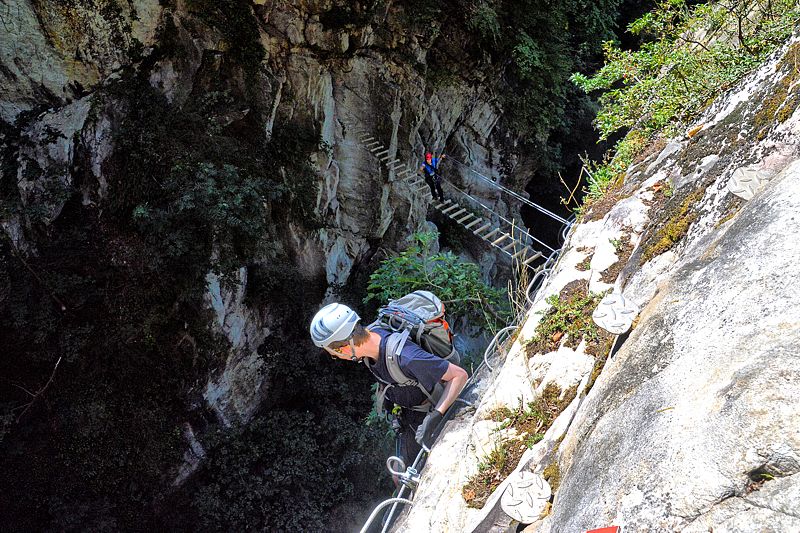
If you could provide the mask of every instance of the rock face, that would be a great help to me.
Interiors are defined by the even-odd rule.
[[[247,273],[254,266],[297,273],[298,286],[323,279],[332,298],[378,250],[403,248],[410,233],[424,227],[427,206],[413,201],[412,192],[356,141],[355,127],[367,128],[390,148],[390,155],[416,168],[425,150],[441,151],[447,138],[464,160],[486,174],[496,171],[507,152],[497,125],[502,110],[480,85],[460,80],[434,87],[423,74],[429,40],[406,29],[409,18],[402,5],[392,5],[378,16],[348,2],[302,2],[108,1],[99,9],[94,1],[52,2],[21,0],[0,10],[4,29],[0,37],[0,111],[4,192],[19,199],[20,210],[2,211],[0,225],[18,252],[36,258],[37,241],[53,229],[78,190],[82,208],[101,221],[111,212],[128,184],[112,184],[130,144],[114,136],[138,117],[135,105],[149,105],[131,98],[131,80],[143,80],[174,109],[183,110],[201,103],[235,102],[207,117],[218,131],[257,126],[251,134],[268,139],[304,137],[312,139],[308,151],[290,143],[281,157],[311,162],[316,182],[299,194],[313,206],[308,216],[297,213],[278,221],[263,237],[269,251],[237,266],[234,289],[213,270],[207,273],[204,300],[210,313],[209,329],[225,340],[226,354],[201,388],[206,405],[225,426],[248,421],[269,394],[271,384],[259,351],[285,320],[270,302],[255,303],[246,297],[253,289]],[[516,214],[479,180],[453,166],[450,177],[502,215]],[[494,254],[487,250],[478,258],[488,276],[496,267]],[[282,187],[291,188],[301,179],[281,171]],[[160,187],[169,169],[160,176],[136,176]],[[280,208],[264,200],[266,218]],[[135,258],[119,259],[115,267],[128,268]],[[152,159],[159,157],[164,146],[150,146]],[[286,265],[275,265],[275,257],[288,258]],[[351,14],[340,20],[329,13]]]
[[[800,526],[800,520],[794,511],[800,502],[790,491],[771,501],[760,492],[779,478],[790,478],[800,471],[800,422],[793,398],[800,394],[799,365],[796,350],[800,337],[797,307],[800,251],[791,241],[798,228],[796,211],[800,205],[800,160],[776,176],[768,188],[741,209],[732,222],[687,254],[643,311],[638,326],[597,383],[597,391],[586,399],[561,448],[564,476],[551,519],[551,531],[587,529],[605,524],[623,525],[634,531],[674,530],[707,531],[709,527],[746,531],[767,523],[777,531],[790,531]]]
[[[700,134],[664,143],[628,171],[624,185],[604,212],[594,207],[573,230],[558,265],[537,297],[518,336],[530,339],[546,305],[542,300],[576,279],[586,279],[595,293],[613,288],[640,306],[641,314],[631,333],[587,393],[586,369],[572,352],[533,355],[529,365],[518,340],[473,413],[463,411],[448,425],[429,459],[414,506],[397,525],[399,531],[505,531],[511,520],[497,505],[508,481],[499,486],[481,511],[466,508],[460,489],[487,454],[481,440],[497,426],[486,417],[493,406],[529,400],[548,381],[562,375],[561,385],[580,381],[577,398],[564,410],[543,440],[524,454],[516,471],[559,472],[552,509],[525,531],[564,532],[618,525],[629,531],[794,531],[800,529],[800,415],[796,407],[800,386],[797,347],[800,343],[800,248],[796,236],[800,230],[800,114],[796,110],[798,40],[794,40],[703,114]],[[747,202],[731,193],[742,188],[732,182],[744,166],[764,179]],[[664,241],[665,233],[683,227],[675,241]],[[590,256],[588,269],[574,267]]]

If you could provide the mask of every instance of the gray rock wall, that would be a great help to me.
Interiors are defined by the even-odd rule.
[[[112,90],[133,75],[142,76],[174,106],[183,106],[209,89],[209,78],[220,75],[235,90],[249,95],[251,105],[268,110],[263,119],[263,135],[268,139],[291,122],[319,136],[323,144],[311,154],[289,154],[285,157],[309,157],[318,175],[318,196],[313,200],[322,227],[308,231],[298,219],[264,237],[292,261],[301,280],[324,276],[331,297],[349,281],[353,270],[380,246],[393,250],[403,247],[409,234],[425,224],[426,207],[412,202],[411,192],[355,140],[354,127],[366,127],[383,140],[397,157],[417,167],[425,149],[441,150],[450,137],[484,174],[497,169],[504,153],[495,130],[502,110],[478,85],[457,81],[438,87],[431,86],[423,73],[429,40],[408,30],[409,18],[402,5],[388,7],[379,15],[332,24],[320,15],[332,7],[330,2],[257,2],[244,9],[257,28],[257,38],[266,53],[254,76],[247,79],[229,65],[232,45],[224,30],[209,24],[200,2],[158,2],[154,0],[106,2],[101,10],[91,2],[66,3],[22,0],[0,4],[3,31],[0,35],[0,118],[11,128],[19,128],[23,144],[3,144],[3,153],[15,162],[16,181],[25,211],[0,221],[18,249],[36,254],[36,237],[31,229],[34,224],[50,225],[58,218],[72,189],[80,186],[83,204],[105,209],[109,199],[109,157],[115,153],[114,133],[130,112]],[[239,289],[227,290],[210,272],[206,302],[218,318],[209,325],[229,340],[230,349],[226,363],[209,378],[204,397],[225,425],[248,420],[269,392],[269,383],[261,373],[257,348],[272,333],[271,309],[253,309],[243,296],[248,289],[246,276],[239,276]],[[509,215],[509,207],[470,175],[454,168],[447,170],[476,196],[484,195],[496,211]],[[224,127],[255,111],[246,107],[233,116],[215,117]],[[487,273],[494,269],[494,254],[488,251],[480,259]],[[253,257],[253,262],[270,263],[270,257]]]
[[[426,466],[414,505],[397,524],[397,531],[505,531],[516,526],[500,508],[500,497],[514,473],[499,485],[482,510],[467,509],[461,490],[497,441],[507,437],[487,415],[494,407],[527,401],[551,380],[563,385],[580,382],[577,398],[565,409],[541,441],[523,454],[516,471],[540,473],[555,469],[560,479],[550,510],[524,530],[531,532],[574,532],[616,525],[627,531],[787,532],[800,530],[800,410],[796,407],[800,392],[800,248],[797,237],[800,230],[800,114],[797,110],[797,56],[800,46],[796,37],[733,89],[712,104],[697,123],[693,134],[667,141],[627,171],[624,187],[613,193],[617,203],[597,216],[591,213],[573,229],[558,264],[540,292],[500,370],[489,376],[475,411],[463,410],[448,423]],[[615,287],[642,310],[631,334],[587,393],[585,373],[567,373],[571,359],[587,358],[581,347],[528,357],[522,340],[531,338],[547,304],[543,300],[574,280],[587,279],[591,291],[600,292]],[[620,259],[614,243],[625,235],[635,249],[614,283],[601,274]],[[754,196],[748,201],[733,195],[735,178],[745,167],[765,181],[753,185]],[[660,240],[660,231],[689,219],[686,234],[671,248],[647,255]],[[588,268],[575,268],[591,254]]]

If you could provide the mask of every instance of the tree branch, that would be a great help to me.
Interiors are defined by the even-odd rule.
[[[36,393],[32,393],[26,389],[20,386],[14,385],[23,390],[33,397],[31,398],[30,403],[17,407],[23,409],[21,413],[17,416],[17,423],[21,419],[24,414],[33,406],[35,402],[42,393],[44,393],[53,381],[58,367],[63,357],[59,357],[54,366],[53,370],[49,379]]]

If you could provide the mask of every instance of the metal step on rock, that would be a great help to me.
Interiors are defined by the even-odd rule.
[[[509,235],[505,233],[504,232],[501,236],[491,243],[492,245],[496,246],[507,238],[509,238]]]
[[[524,247],[523,247],[517,252],[512,256],[512,259],[518,259],[521,257],[526,255],[530,249],[530,248],[526,246]]]
[[[449,199],[442,202],[437,203],[434,207],[437,209],[441,210],[444,207],[452,203]]]
[[[509,252],[512,248],[521,244],[517,240],[513,239],[511,243],[501,248],[501,250],[505,252]]]
[[[389,153],[390,149],[386,149],[379,152],[377,152],[374,154],[378,157],[382,157]]]
[[[476,226],[482,222],[484,220],[481,218],[477,218],[477,219],[465,225],[466,230],[467,229],[471,229],[471,228]]]
[[[491,242],[491,238],[495,235],[500,232],[500,228],[494,228],[492,231],[484,235],[478,235],[482,238],[488,242]]]
[[[462,225],[468,220],[475,217],[472,213],[467,213],[466,215],[460,218],[455,220],[458,224],[462,224]],[[455,215],[453,215],[453,218],[455,218]]]
[[[458,210],[450,213],[447,215],[451,218],[454,219],[458,216],[460,216],[467,211],[466,209],[462,208]]]
[[[458,209],[460,208],[459,204],[454,204],[441,211],[444,214],[448,214],[448,213]]]
[[[473,234],[480,236],[481,236],[481,232],[485,230],[490,227],[491,227],[491,222],[488,222],[476,230],[473,231]]]
[[[537,251],[532,250],[533,254],[525,259],[522,264],[526,266],[530,264],[532,262],[541,257],[542,257],[542,253]]]

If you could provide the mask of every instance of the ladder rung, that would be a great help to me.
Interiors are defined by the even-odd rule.
[[[390,157],[387,153],[386,155],[379,157],[381,161],[385,163],[386,164],[388,164],[389,159],[391,159],[391,155]]]
[[[460,206],[457,204],[453,204],[453,205],[449,207],[442,211],[443,214],[446,214],[451,211],[459,209]]]
[[[488,222],[473,232],[473,234],[478,235],[480,234],[480,232],[490,227],[491,226],[491,222]]]
[[[420,184],[420,183],[424,183],[424,180],[418,180],[420,179],[415,180],[411,179],[408,179],[409,186],[414,187]]]
[[[370,133],[365,132],[363,133],[359,133],[359,136],[362,140],[363,141],[371,139],[374,139],[374,137],[372,137]]]
[[[397,174],[397,177],[402,177],[407,174],[413,174],[410,170],[406,169],[401,171]]]
[[[492,231],[485,235],[481,235],[481,237],[485,240],[490,241],[491,237],[495,235],[500,232],[499,228],[494,228]]]
[[[388,167],[393,168],[391,169],[396,168],[404,166],[404,164],[399,160],[401,159],[395,159],[394,161],[388,162],[386,163]]]
[[[454,219],[455,219],[456,216],[459,216],[466,212],[467,212],[467,210],[463,208],[460,209],[454,212],[449,213],[448,216],[449,216]]]
[[[516,245],[519,243],[515,240],[512,240],[512,242],[500,249],[503,250],[501,251],[507,252]]]
[[[541,252],[535,252],[533,255],[523,261],[522,265],[527,265],[532,262],[538,258],[542,257],[542,256]]]
[[[383,146],[376,146],[378,147],[370,148],[370,150],[371,152],[376,155],[383,150]]]
[[[503,241],[504,240],[509,237],[508,234],[504,233],[499,238],[492,242],[492,245],[496,245]]]
[[[477,218],[477,219],[473,221],[466,225],[465,226],[466,229],[470,229],[475,226],[479,224],[483,219],[481,218]]]
[[[384,156],[389,153],[390,150],[389,149],[385,149],[385,150],[377,152],[374,152],[376,156],[380,157]]]
[[[528,250],[528,248],[527,247],[523,247],[515,254],[514,254],[512,258],[515,259],[519,258],[521,256],[525,255]]]
[[[467,215],[459,219],[456,219],[456,222],[460,224],[465,224],[463,223],[471,218],[474,218],[474,215],[471,213],[467,213]],[[454,215],[450,215],[454,218],[456,217]]]
[[[416,189],[415,188],[415,192],[421,192],[419,191],[429,190],[428,186],[427,185],[423,185],[423,186]]]
[[[447,205],[451,203],[452,202],[448,199],[443,202],[441,202],[434,206],[438,209],[441,209]]]
[[[376,140],[377,141],[366,143],[365,146],[369,149],[376,148],[380,146],[381,146],[382,149],[381,142]]]
[[[373,137],[368,135],[366,136],[362,136],[360,140],[361,140],[362,143],[365,143],[370,141],[374,141],[377,140]]]

